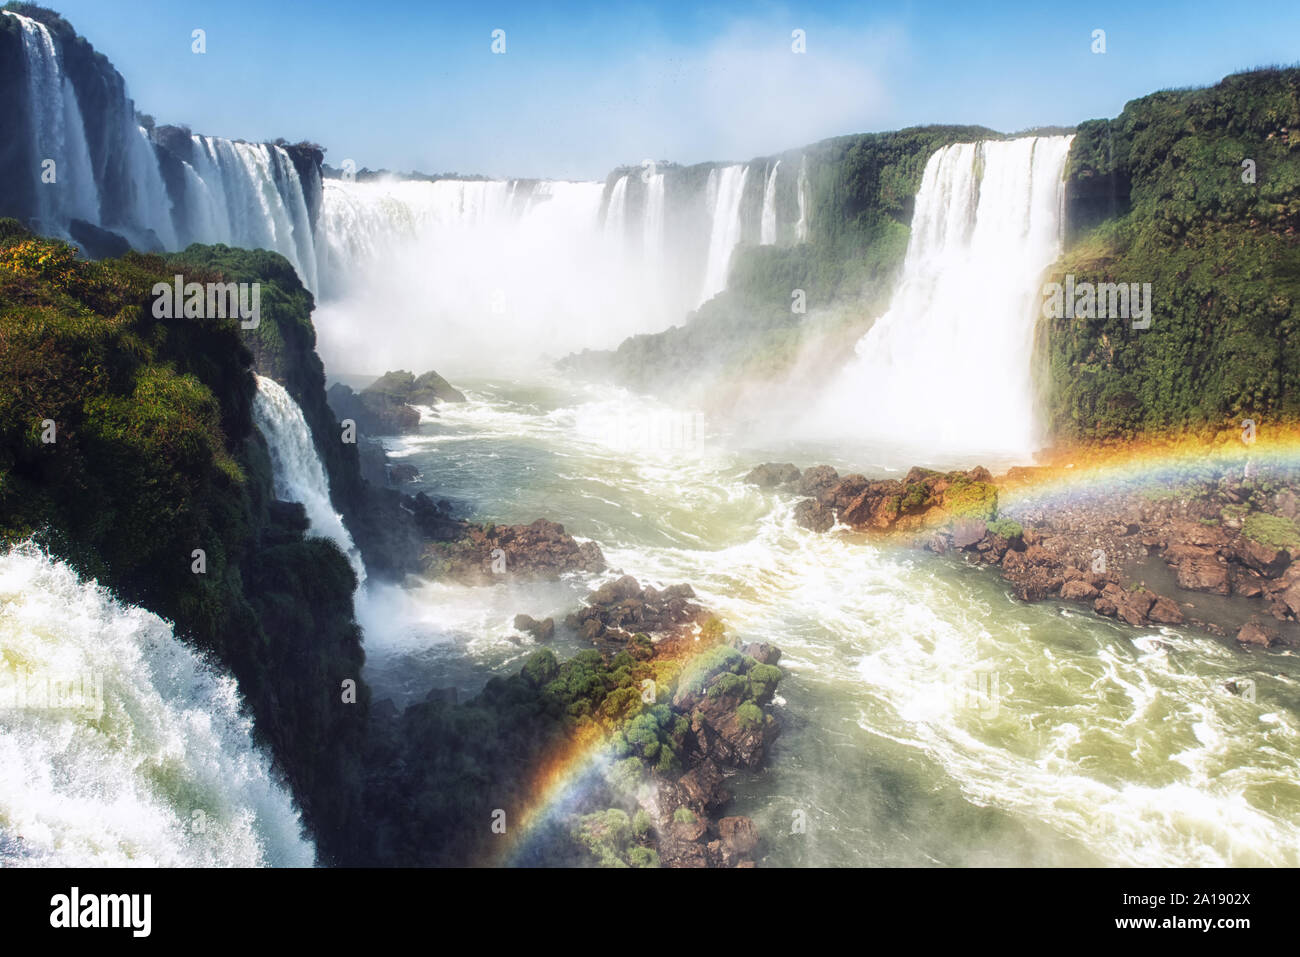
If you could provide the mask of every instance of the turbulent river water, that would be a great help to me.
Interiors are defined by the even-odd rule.
[[[1292,654],[1251,653],[1199,633],[1172,629],[1134,630],[1059,603],[1016,602],[993,572],[867,541],[846,531],[814,535],[793,523],[793,497],[743,484],[744,473],[760,461],[821,462],[882,477],[913,463],[892,459],[887,448],[856,462],[789,448],[748,449],[699,420],[612,390],[531,386],[505,381],[458,381],[471,399],[426,416],[418,434],[385,440],[394,455],[421,470],[416,488],[460,503],[479,521],[526,522],[543,515],[600,544],[611,568],[659,585],[686,581],[743,641],[768,640],[784,650],[778,712],[784,729],[763,772],[732,778],[733,811],[754,817],[767,841],[766,865],[1300,865],[1300,660]],[[406,703],[439,686],[474,694],[491,675],[515,671],[536,646],[510,627],[515,613],[564,618],[598,578],[575,577],[560,582],[469,587],[434,582],[406,588],[369,584],[357,597],[377,694]],[[560,628],[555,649],[566,656],[583,647]],[[1254,680],[1254,699],[1227,691],[1226,681]]]

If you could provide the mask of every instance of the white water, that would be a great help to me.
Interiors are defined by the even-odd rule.
[[[885,440],[933,453],[1028,458],[1037,440],[1031,372],[1032,343],[1041,274],[1061,254],[1063,171],[1072,136],[1056,136],[946,146],[927,162],[917,200],[902,275],[888,310],[857,345],[855,357],[826,392],[808,427],[813,433],[841,435],[858,448]]]
[[[659,281],[637,252],[644,238],[663,231],[650,222],[630,222],[626,216],[627,176],[613,185],[603,224],[600,215],[602,183],[544,181],[535,184],[526,199],[514,181],[325,181],[322,219],[318,231],[326,298],[314,317],[326,366],[339,372],[402,368],[451,374],[528,365],[584,348],[613,348],[629,335],[665,328],[675,317],[673,283]],[[661,216],[662,203],[656,200],[646,204],[646,216]]]
[[[647,279],[652,282],[662,281],[664,261],[665,227],[665,174],[659,173],[651,176],[646,184],[647,188],[646,203],[643,215],[642,244],[644,269]]]
[[[604,235],[607,242],[621,246],[624,238],[626,227],[626,206],[629,175],[623,175],[615,183],[611,190],[604,221]]]
[[[276,496],[279,500],[298,502],[304,506],[310,525],[310,533],[334,541],[348,558],[361,583],[366,576],[361,556],[343,522],[341,515],[334,510],[325,473],[301,410],[284,388],[270,378],[257,376],[257,392],[254,404],[254,417],[268,444],[272,461]]]
[[[713,426],[676,448],[629,447],[626,436],[649,436],[664,407],[615,390],[460,381],[469,398],[395,442],[396,453],[419,469],[423,489],[472,502],[479,520],[516,522],[553,515],[575,536],[597,539],[611,567],[658,586],[687,581],[741,641],[770,641],[783,649],[782,731],[765,772],[728,779],[738,801],[730,812],[756,818],[772,863],[780,865],[965,865],[1294,866],[1300,863],[1300,791],[1294,774],[1300,743],[1296,656],[1250,653],[1207,637],[1172,629],[1138,630],[1052,602],[1029,605],[1013,600],[992,568],[970,568],[847,533],[809,533],[794,522],[795,495],[747,486],[741,478],[756,461],[789,459],[788,447],[736,452]],[[574,575],[557,582],[509,582],[488,588],[431,581],[382,593],[366,608],[367,674],[379,696],[418,701],[434,686],[476,693],[490,674],[512,673],[537,646],[511,628],[517,612],[561,620],[603,576]],[[550,646],[563,658],[585,647],[561,626]],[[1223,685],[1246,676],[1257,682],[1257,703],[1229,693]],[[993,702],[972,700],[979,674],[997,673]],[[808,833],[789,835],[793,809],[806,812]],[[846,460],[841,469],[873,473],[867,460]]]
[[[802,157],[796,187],[799,215],[796,225],[796,241],[802,243],[808,240],[809,221],[808,208],[809,204],[808,189],[807,161],[806,157]]]
[[[311,866],[315,850],[302,836],[299,814],[286,790],[274,782],[270,763],[254,744],[235,681],[208,664],[174,637],[169,624],[146,610],[117,603],[105,589],[81,581],[67,564],[52,561],[32,546],[20,546],[0,555],[0,822],[0,866],[186,866],[190,867]],[[90,690],[55,706],[32,692],[48,682],[71,683]],[[15,699],[15,681],[27,690]]]
[[[71,219],[78,218],[94,223],[100,219],[99,194],[85,137],[83,120],[75,90],[63,72],[59,51],[49,31],[42,23],[10,11],[3,12],[21,22],[28,69],[29,101],[35,133],[35,156],[38,166],[33,170],[40,220],[61,231]],[[48,159],[54,162],[55,183],[42,182],[43,165]]]
[[[711,171],[708,187],[712,210],[711,231],[704,282],[699,302],[705,302],[725,289],[731,260],[735,247],[740,241],[741,225],[740,208],[749,170],[748,166],[738,164]]]
[[[776,185],[777,175],[780,165],[780,160],[773,165],[767,180],[764,195],[760,228],[760,245],[774,245],[777,237],[776,196]]]
[[[293,265],[309,290],[318,289],[316,253],[303,191],[295,169],[286,151],[278,146],[234,142],[216,137],[193,135],[192,140],[195,162],[191,169],[197,180],[194,190],[187,195],[193,215],[193,225],[188,238],[189,242],[222,243],[247,248],[264,248],[281,252]]]

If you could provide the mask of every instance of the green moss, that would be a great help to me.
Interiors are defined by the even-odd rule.
[[[750,695],[757,702],[764,703],[770,700],[783,676],[781,669],[775,666],[757,663],[749,670],[748,676]]]
[[[1011,519],[997,519],[987,523],[988,534],[1011,540],[1023,537],[1023,528],[1021,524]]]
[[[760,708],[752,702],[745,702],[737,707],[736,713],[741,727],[746,729],[760,726],[763,722],[763,714]]]
[[[1272,548],[1281,549],[1300,549],[1300,529],[1294,521],[1283,516],[1277,516],[1264,513],[1252,513],[1244,519],[1241,532],[1244,537]]]
[[[991,483],[964,479],[956,482],[943,492],[943,505],[954,517],[965,517],[992,520],[997,515],[998,499],[997,487]]]

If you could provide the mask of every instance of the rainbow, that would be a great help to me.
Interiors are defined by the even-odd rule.
[[[1177,483],[1240,471],[1244,476],[1265,468],[1300,468],[1300,426],[1277,431],[1268,439],[1257,433],[1245,439],[1216,441],[1170,440],[1143,441],[1117,447],[1083,447],[1055,452],[1047,465],[1026,470],[1014,470],[995,479],[1002,509],[1051,504],[1062,500],[1112,495],[1119,491],[1161,484],[1174,488]],[[543,760],[533,771],[526,804],[487,863],[498,866],[526,865],[532,842],[545,826],[554,824],[578,806],[584,796],[603,784],[603,774],[611,760],[605,734],[591,725]],[[655,660],[679,660],[685,665],[711,646],[679,643],[683,653]]]
[[[1027,470],[1013,470],[997,479],[1000,507],[1007,508],[1028,505],[1045,505],[1063,499],[1112,495],[1121,491],[1165,483],[1171,490],[1180,483],[1219,477],[1235,473],[1247,478],[1264,469],[1300,469],[1300,426],[1275,430],[1270,438],[1259,432],[1209,443],[1190,440],[1146,440],[1123,446],[1072,449],[1054,453],[1048,465]]]

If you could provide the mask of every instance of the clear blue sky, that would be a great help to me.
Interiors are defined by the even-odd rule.
[[[334,0],[47,0],[118,67],[141,111],[209,133],[251,139],[311,139],[327,147],[327,160],[377,168],[596,179],[617,165],[658,157],[683,162],[752,158],[834,135],[940,122],[980,124],[1006,131],[1115,115],[1130,98],[1161,88],[1211,84],[1227,73],[1259,65],[1300,62],[1300,2],[1098,2],[715,4],[691,3],[445,3],[405,0],[341,3]],[[191,30],[206,30],[208,53],[191,53]],[[492,30],[506,30],[506,54],[491,53]],[[1091,32],[1105,29],[1107,53],[1091,53]],[[793,29],[806,32],[807,53],[791,53]]]

